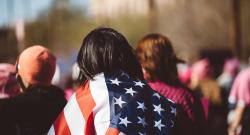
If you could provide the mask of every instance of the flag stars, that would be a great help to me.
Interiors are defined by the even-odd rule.
[[[132,86],[131,88],[127,89],[129,88],[125,88],[126,92],[126,94],[130,94],[132,96],[135,94],[133,93],[138,93],[132,89]]]
[[[131,123],[131,122],[127,120],[127,117],[123,118],[119,118],[120,120],[119,124],[122,124],[126,126],[126,128],[128,124]]]
[[[147,134],[143,133],[139,132],[139,135],[145,135]]]
[[[157,127],[161,132],[161,128],[166,126],[162,124],[160,119],[159,121],[155,121],[155,123],[154,127]]]
[[[154,93],[153,96],[155,96],[159,99],[160,99],[160,95],[158,93]]]
[[[114,100],[114,102],[115,106],[116,104],[119,105],[122,109],[122,104],[127,103],[123,101],[122,100],[121,96],[118,98],[116,98],[114,97],[115,102]]]
[[[148,124],[145,122],[145,118],[143,118],[137,117],[139,121],[136,123],[144,125],[142,126],[144,127]]]
[[[172,112],[175,116],[176,114],[176,108],[175,108],[171,106],[170,105],[171,109],[171,114]]]
[[[125,77],[129,78],[129,75],[127,73],[123,72],[122,71],[121,76],[125,76]]]
[[[175,121],[171,120],[171,125],[172,123],[171,127],[174,127],[174,122]]]
[[[152,105],[154,106],[154,110],[152,110],[156,112],[160,115],[161,115],[161,111],[163,111],[165,110],[161,108],[161,104],[157,105]]]
[[[145,103],[141,102],[143,103],[137,102],[138,106],[136,107],[143,110],[141,111],[145,111],[147,109],[144,104]]]
[[[146,85],[140,81],[137,82],[135,81],[134,80],[135,86],[139,86],[143,88],[143,85]]]
[[[119,86],[119,83],[122,83],[116,78],[115,80],[111,80],[110,78],[111,84],[115,84],[115,85]]]

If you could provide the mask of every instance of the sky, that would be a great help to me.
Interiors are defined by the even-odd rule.
[[[11,24],[18,20],[30,20],[35,19],[36,16],[43,10],[49,7],[53,0],[0,0],[0,27],[3,26],[7,26],[5,25]],[[70,3],[74,5],[81,6],[83,7],[86,6],[88,0],[70,0]]]
[[[15,21],[22,20],[30,20],[34,19],[38,16],[41,11],[45,10],[51,5],[53,0],[0,0],[0,28],[3,27],[8,26],[8,24],[14,24]],[[71,66],[75,60],[75,56],[73,55],[66,59],[66,60],[61,58],[58,59],[58,63],[61,69],[61,76],[63,76],[71,71]],[[76,6],[85,7],[87,6],[88,0],[69,0],[72,5]]]

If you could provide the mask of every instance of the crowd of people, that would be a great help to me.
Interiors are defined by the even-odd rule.
[[[0,63],[0,134],[7,135],[116,135],[124,134],[129,135],[141,135],[145,134],[150,135],[250,135],[250,67],[241,69],[239,60],[234,57],[226,58],[223,63],[224,65],[223,72],[218,75],[214,74],[217,70],[210,58],[203,58],[189,65],[177,57],[170,40],[165,36],[161,34],[153,33],[146,35],[138,42],[134,49],[129,44],[126,38],[119,32],[111,28],[98,28],[93,30],[84,38],[80,48],[74,68],[73,75],[68,81],[64,90],[52,83],[56,68],[56,58],[50,50],[40,45],[34,45],[25,49],[19,56],[14,64]],[[179,65],[185,65],[185,70],[181,69]]]

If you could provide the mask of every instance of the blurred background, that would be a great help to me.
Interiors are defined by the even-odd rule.
[[[146,34],[152,32],[162,33],[167,36],[171,40],[178,57],[184,59],[187,63],[191,63],[202,57],[210,56],[215,59],[236,56],[243,62],[247,62],[250,52],[250,0],[0,0],[0,63],[15,63],[16,58],[23,49],[34,44],[41,44],[51,49],[58,59],[59,75],[63,78],[71,74],[71,68],[76,58],[82,40],[89,31],[97,27],[104,26],[112,27],[124,34],[132,46],[135,46],[138,41]]]

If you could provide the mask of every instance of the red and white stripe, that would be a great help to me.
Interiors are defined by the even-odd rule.
[[[110,122],[110,111],[109,96],[107,87],[105,81],[104,74],[99,74],[92,80],[86,83],[81,89],[77,90],[75,94],[73,94],[69,101],[50,129],[47,135],[104,135],[118,135],[119,131],[113,128],[109,128]]]

